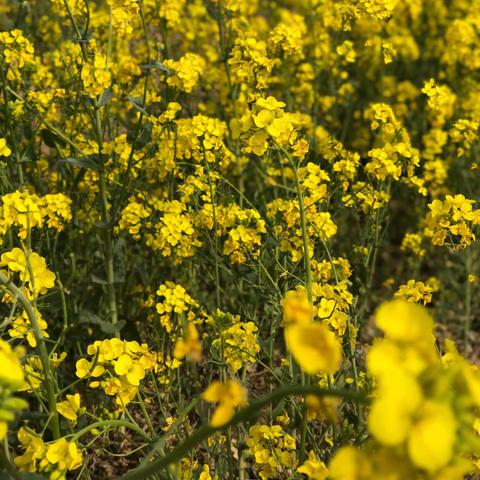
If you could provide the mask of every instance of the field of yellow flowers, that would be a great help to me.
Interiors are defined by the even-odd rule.
[[[0,480],[456,480],[480,478],[480,252],[477,237],[480,227],[480,0],[0,0]]]

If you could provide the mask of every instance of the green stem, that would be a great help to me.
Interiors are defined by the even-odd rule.
[[[282,150],[287,156],[291,164],[294,175],[297,195],[298,197],[299,208],[302,236],[304,254],[305,280],[307,293],[310,304],[313,302],[312,287],[312,283],[311,266],[309,252],[309,238],[307,228],[307,224],[303,195],[298,175],[297,167],[292,157],[283,149]]]
[[[54,382],[53,370],[50,363],[50,359],[38,320],[35,312],[30,301],[26,297],[23,292],[6,277],[5,274],[0,272],[0,285],[4,286],[20,304],[24,309],[27,315],[33,330],[34,335],[37,345],[44,375],[45,390],[47,395],[48,405],[51,417],[51,428],[54,439],[60,438],[60,430],[58,414],[56,406],[56,400]]]
[[[149,430],[152,435],[155,435],[155,431],[148,413],[144,402],[142,397],[139,390],[138,392],[137,390],[137,397],[141,409]]]
[[[113,248],[111,217],[110,217],[104,169],[103,164],[99,174],[99,183],[102,212],[102,220],[105,231],[104,236],[104,257],[107,282],[107,291],[110,319],[114,326],[118,321],[118,315],[116,299],[114,273]],[[102,125],[98,103],[98,97],[94,103],[94,111],[93,124],[97,138],[98,149],[99,157],[101,158],[103,147],[103,136]],[[67,0],[63,0],[66,8],[68,16],[77,36],[81,49],[83,58],[86,63],[88,57],[81,33],[72,11]],[[119,331],[114,334],[119,338]],[[109,44],[112,39],[109,38]]]
[[[154,462],[142,464],[119,478],[119,480],[143,480],[151,475],[164,469],[169,465],[180,461],[185,455],[218,431],[223,430],[248,420],[257,418],[263,408],[271,404],[276,404],[285,397],[292,395],[302,395],[313,394],[321,397],[330,396],[338,397],[354,401],[365,401],[365,398],[357,392],[346,390],[336,390],[324,389],[312,386],[287,386],[276,390],[269,394],[251,403],[246,407],[239,411],[224,425],[220,427],[213,427],[209,425],[205,425],[198,430],[170,453]]]
[[[471,250],[472,249],[468,248],[466,254],[466,271],[467,279],[465,291],[465,306],[464,329],[464,353],[466,356],[468,352],[469,342],[469,336],[471,325],[472,298],[472,284],[468,278],[471,273],[472,269],[472,257]]]
[[[71,438],[72,442],[76,440],[82,436],[90,432],[91,430],[103,427],[125,427],[130,429],[134,431],[140,435],[145,441],[150,442],[151,438],[137,425],[126,420],[105,420],[95,422],[85,427],[74,434]]]
[[[309,252],[309,240],[303,195],[296,165],[294,160],[286,150],[282,148],[282,152],[286,155],[291,165],[294,175],[296,190],[298,199],[302,236],[304,259],[306,289],[310,305],[313,306],[312,281],[311,266]],[[301,442],[299,456],[300,463],[303,463],[305,459],[308,419],[307,421],[308,414],[305,402],[302,409]],[[302,372],[302,386],[308,386],[310,383],[310,377],[306,374]]]

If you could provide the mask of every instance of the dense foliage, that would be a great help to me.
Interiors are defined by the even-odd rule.
[[[448,480],[475,478],[480,472],[480,371],[477,366],[480,257],[477,236],[480,224],[479,131],[480,115],[480,0],[0,0],[0,284],[2,291],[0,331],[0,465],[12,479],[175,479]]]

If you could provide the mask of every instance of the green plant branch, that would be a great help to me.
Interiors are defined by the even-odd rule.
[[[167,467],[171,464],[179,461],[190,451],[215,433],[259,416],[262,409],[267,406],[273,403],[277,403],[287,396],[296,395],[305,395],[309,394],[316,395],[321,397],[330,396],[338,397],[358,402],[365,402],[365,397],[357,392],[348,390],[337,390],[325,389],[313,386],[289,386],[280,388],[265,396],[252,402],[246,407],[237,412],[228,423],[220,427],[213,427],[209,425],[205,425],[198,430],[170,453],[159,459],[150,463],[144,463],[120,477],[119,480],[143,480]]]
[[[36,341],[44,375],[44,380],[48,403],[49,410],[52,417],[51,422],[51,428],[54,439],[60,438],[60,430],[58,414],[56,406],[56,401],[53,371],[50,363],[50,359],[36,314],[31,303],[20,289],[15,285],[11,281],[4,273],[0,272],[0,285],[4,286],[20,304],[24,308],[32,327],[34,336]]]
[[[134,431],[140,435],[145,441],[150,442],[152,440],[149,435],[138,426],[137,425],[126,420],[105,420],[95,422],[85,427],[74,434],[71,438],[72,441],[77,440],[84,435],[88,433],[92,430],[104,427],[125,427],[130,429]]]

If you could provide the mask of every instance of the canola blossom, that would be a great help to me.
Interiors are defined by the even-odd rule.
[[[480,0],[39,0],[31,2],[0,1],[0,477],[66,480],[167,478],[178,480],[465,480],[480,477],[480,364],[479,360],[480,282],[480,137]]]

